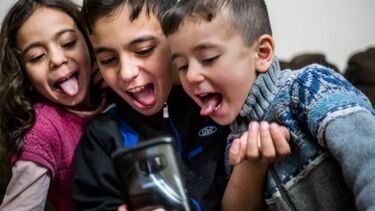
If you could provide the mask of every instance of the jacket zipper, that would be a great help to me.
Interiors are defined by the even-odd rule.
[[[163,118],[168,120],[171,128],[174,133],[174,135],[177,147],[177,153],[181,159],[182,157],[182,145],[180,136],[179,132],[175,126],[170,115],[167,102],[165,102],[163,108]]]

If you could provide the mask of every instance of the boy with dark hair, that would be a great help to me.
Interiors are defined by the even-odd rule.
[[[209,116],[221,125],[230,125],[231,131],[229,137],[228,154],[231,155],[239,144],[237,138],[247,130],[250,121],[273,121],[288,127],[292,135],[292,155],[273,166],[269,171],[265,192],[265,204],[269,210],[375,210],[375,182],[372,178],[375,173],[375,113],[368,99],[341,76],[328,68],[314,64],[296,71],[287,70],[281,71],[277,60],[274,55],[275,44],[272,35],[265,2],[261,0],[181,0],[162,17],[162,27],[170,46],[173,60],[179,72],[180,80],[185,91],[201,108],[200,115]],[[231,171],[230,165],[226,166],[229,174]]]
[[[116,106],[89,124],[76,151],[73,196],[79,208],[85,210],[116,210],[119,205],[125,203],[121,194],[121,183],[111,158],[111,154],[118,149],[136,144],[160,135],[169,135],[175,138],[179,156],[182,160],[187,190],[194,210],[218,210],[225,190],[228,178],[225,172],[224,163],[225,141],[230,129],[218,125],[209,118],[199,116],[199,108],[184,92],[181,86],[172,84],[174,71],[166,38],[162,31],[157,15],[174,2],[170,0],[161,1],[87,0],[83,3],[82,11],[101,74],[108,85],[116,94],[114,101]],[[289,146],[287,141],[289,134],[286,129],[275,124],[262,123],[261,129],[257,123],[252,123],[252,129],[260,132],[260,147],[256,147],[255,157],[250,154],[245,156],[244,151],[247,147],[242,147],[231,157],[238,158],[238,165],[234,168],[236,172],[232,174],[231,180],[249,169],[260,169],[257,173],[250,175],[247,188],[250,192],[246,197],[254,196],[251,202],[245,202],[243,206],[262,206],[261,194],[269,162],[288,154]],[[258,137],[249,137],[249,143],[258,143]],[[238,191],[234,189],[228,189],[228,194],[236,195]],[[244,157],[255,159],[250,162],[242,162]],[[236,198],[231,201],[236,202]]]

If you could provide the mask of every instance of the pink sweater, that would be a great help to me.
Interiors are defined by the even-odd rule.
[[[36,120],[35,124],[25,136],[24,145],[16,160],[23,160],[32,161],[48,169],[51,175],[51,183],[48,195],[48,198],[57,210],[65,211],[66,210],[72,211],[77,210],[72,199],[72,182],[73,160],[74,152],[85,127],[88,121],[88,117],[82,117],[49,103],[39,103],[35,105],[36,116]]]

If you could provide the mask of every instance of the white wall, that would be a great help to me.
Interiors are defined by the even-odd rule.
[[[13,0],[0,0],[0,23],[1,23],[6,13],[10,7],[13,3],[14,2],[16,1]]]
[[[288,60],[298,54],[306,52],[320,52],[326,55],[328,61],[336,65],[342,72],[346,67],[346,63],[349,57],[355,52],[363,50],[370,46],[375,47],[375,0],[266,0],[268,6],[274,37],[276,41],[276,52],[280,59]],[[0,0],[0,4],[1,20],[10,6],[16,0]],[[74,0],[77,2],[82,2],[82,0]]]
[[[273,29],[273,34],[276,41],[276,52],[281,59],[289,59],[297,54],[305,52],[320,52],[326,55],[328,61],[336,65],[342,72],[346,68],[346,64],[349,57],[355,52],[363,50],[370,46],[375,47],[375,0],[369,0],[283,0],[266,0]]]

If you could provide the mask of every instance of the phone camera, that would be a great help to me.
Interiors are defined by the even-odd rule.
[[[161,170],[165,168],[166,164],[166,160],[164,156],[162,155],[158,155],[139,161],[139,168],[144,175],[148,175],[159,172]]]

